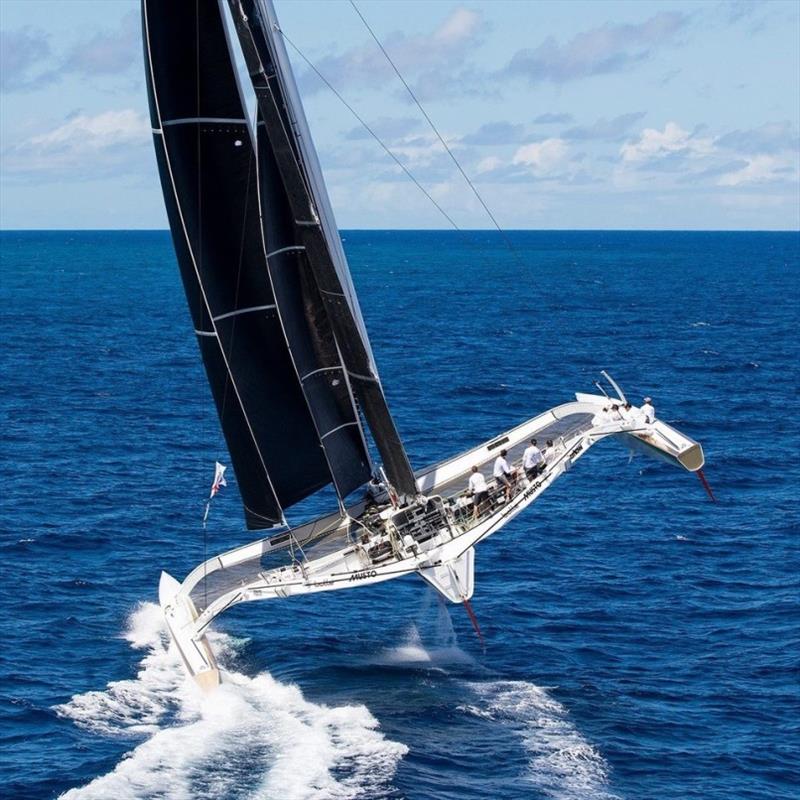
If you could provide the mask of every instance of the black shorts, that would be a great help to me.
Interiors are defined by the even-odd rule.
[[[488,491],[481,491],[473,494],[473,505],[476,507],[485,502],[488,498]]]
[[[509,487],[512,485],[510,477],[508,474],[503,474],[496,478],[498,485],[501,485]]]

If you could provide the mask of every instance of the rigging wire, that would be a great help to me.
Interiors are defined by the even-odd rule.
[[[281,28],[281,34],[285,40],[308,66],[323,82],[392,159],[430,201],[455,230],[462,230],[459,226],[417,179],[403,163],[338,91],[311,61],[287,35]]]
[[[465,181],[491,220],[494,226],[501,235],[510,251],[516,253],[515,249],[507,235],[467,174],[416,95],[367,21],[354,0],[349,0],[351,5],[384,56],[433,131]]]
[[[201,99],[201,49],[200,26],[200,0],[195,1],[195,46],[196,94],[197,116],[200,117]],[[196,125],[196,148],[198,169],[197,174],[198,227],[202,229],[203,212],[202,195],[202,151],[200,125]],[[204,598],[204,606],[208,608],[208,576],[207,572],[208,554],[208,532],[205,518],[203,524],[203,558],[204,574],[203,578]],[[202,271],[203,249],[202,244],[198,249],[198,262],[197,266],[198,276],[198,291],[202,297],[203,292],[201,280]],[[204,329],[202,321],[203,309],[208,310],[212,327],[211,313],[201,299],[201,330]]]

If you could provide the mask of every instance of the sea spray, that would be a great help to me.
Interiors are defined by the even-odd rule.
[[[475,663],[472,657],[458,646],[457,637],[448,606],[436,591],[429,587],[422,593],[419,610],[414,621],[405,629],[402,642],[397,646],[385,649],[370,662],[386,666],[416,666],[442,668],[448,665],[471,665]]]
[[[365,706],[329,707],[307,701],[298,687],[277,681],[265,672],[253,678],[227,670],[221,688],[209,695],[203,695],[186,676],[175,649],[169,645],[160,609],[154,604],[142,604],[131,617],[124,637],[144,653],[136,679],[110,683],[105,690],[80,694],[55,709],[59,715],[102,735],[147,736],[110,772],[61,796],[65,798],[108,798],[138,800],[157,797],[184,798],[281,798],[285,800],[312,798],[346,798],[362,796],[367,785],[371,793],[388,793],[398,764],[407,751],[405,745],[387,740],[378,730],[378,722]],[[222,664],[231,665],[238,645],[234,638],[216,632],[215,648],[222,654]]]

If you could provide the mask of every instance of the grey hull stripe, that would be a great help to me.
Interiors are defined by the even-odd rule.
[[[216,123],[239,124],[246,124],[247,120],[243,118],[226,118],[204,117],[191,117],[187,118],[178,118],[170,120],[162,120],[161,123],[162,128],[168,126],[184,124],[203,123]]]
[[[331,366],[317,369],[310,372],[302,376],[301,376],[300,380],[303,381],[312,376],[319,373],[333,371],[339,371],[343,370],[343,366]]]
[[[245,308],[236,310],[212,317],[214,322],[224,319],[242,314],[258,311],[267,310],[276,308],[276,304],[271,304],[267,305],[263,305]]]
[[[194,333],[199,336],[212,337],[216,337],[217,335],[215,331],[203,331],[197,330],[195,329]]]
[[[356,421],[351,422],[345,423],[335,428],[320,436],[321,440],[346,427],[360,424]]]
[[[341,297],[345,297],[344,293],[330,291],[321,289],[320,290],[322,293],[327,295]]]
[[[305,251],[306,248],[303,246],[287,246],[268,253],[266,254],[268,259],[276,255],[287,252],[298,251]]]
[[[151,132],[156,135],[162,135],[163,133],[162,129],[158,128],[151,128]]]

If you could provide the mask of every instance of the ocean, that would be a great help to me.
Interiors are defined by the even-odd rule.
[[[461,607],[444,607],[420,579],[411,577],[355,591],[239,606],[215,621],[213,637],[227,673],[225,686],[210,698],[198,696],[169,647],[156,601],[160,570],[182,577],[204,556],[255,538],[244,530],[234,477],[213,504],[206,544],[200,523],[215,460],[228,459],[194,339],[168,232],[60,232],[0,233],[2,317],[2,462],[0,620],[0,792],[3,798],[230,798],[587,799],[796,798],[800,781],[800,548],[798,542],[798,360],[800,237],[797,233],[512,231],[513,253],[492,233],[361,231],[342,234],[388,398],[415,467],[439,461],[587,390],[606,368],[636,402],[652,394],[658,416],[703,443],[717,504],[710,503],[695,476],[629,454],[615,442],[600,443],[530,509],[477,549],[474,608],[487,643],[482,650]],[[312,500],[305,513],[328,510]]]

